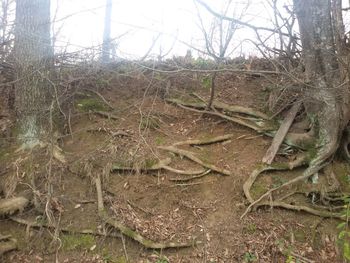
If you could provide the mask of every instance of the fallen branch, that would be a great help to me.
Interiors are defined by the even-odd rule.
[[[120,222],[108,216],[105,210],[103,202],[101,182],[100,177],[97,177],[95,180],[97,194],[98,206],[98,213],[101,219],[106,223],[116,228],[123,234],[138,242],[147,248],[156,249],[174,248],[189,247],[193,246],[200,243],[199,241],[195,241],[188,243],[166,242],[162,243],[153,241],[145,238],[135,231],[124,225]]]
[[[203,161],[197,157],[191,152],[185,150],[179,149],[173,146],[160,146],[157,148],[164,150],[183,156],[184,156],[192,161],[197,163],[202,166],[211,170],[227,176],[231,175],[232,173],[229,171],[228,170],[219,168],[214,165]]]
[[[288,113],[274,137],[271,145],[263,158],[262,162],[264,163],[271,164],[277,153],[279,148],[287,134],[291,125],[295,118],[297,113],[299,110],[301,106],[301,102],[297,102],[299,103],[294,104]]]

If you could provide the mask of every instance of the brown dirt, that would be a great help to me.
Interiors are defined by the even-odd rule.
[[[77,239],[80,246],[73,249],[67,248],[65,243],[59,250],[57,242],[53,242],[53,229],[30,229],[5,218],[0,221],[0,234],[11,234],[19,240],[19,250],[7,254],[1,262],[55,262],[56,258],[61,262],[125,262],[126,254],[130,262],[168,262],[160,260],[167,258],[169,262],[252,262],[255,257],[257,262],[296,262],[289,256],[293,252],[318,262],[341,262],[335,240],[337,220],[325,220],[305,214],[276,209],[262,209],[250,213],[241,220],[247,204],[242,191],[242,185],[256,164],[260,162],[270,143],[270,138],[260,136],[246,128],[214,118],[187,111],[165,103],[159,96],[166,81],[171,81],[171,95],[182,97],[194,91],[207,97],[209,91],[200,83],[201,76],[190,74],[180,74],[156,79],[150,84],[150,73],[139,76],[115,76],[110,82],[108,87],[100,90],[103,95],[116,109],[113,115],[118,116],[119,120],[109,120],[92,113],[84,113],[79,110],[79,105],[72,103],[71,127],[74,134],[65,136],[59,141],[68,162],[66,166],[56,163],[53,174],[53,189],[57,204],[55,218],[59,218],[59,227],[79,230],[90,229],[107,233],[119,233],[109,227],[102,225],[97,214],[96,194],[92,179],[98,174],[102,175],[105,201],[110,214],[147,237],[159,241],[184,241],[195,237],[204,243],[196,247],[158,251],[148,250],[129,238],[92,236],[92,242],[85,244]],[[182,170],[199,168],[191,162],[157,149],[158,145],[169,145],[182,140],[222,135],[232,133],[236,136],[228,142],[198,147],[183,147],[196,153],[203,159],[220,167],[232,170],[232,177],[211,173],[202,178],[181,184],[168,180],[179,176],[165,171],[144,173],[137,170],[145,163],[170,156],[173,160],[173,166]],[[228,103],[252,107],[262,110],[267,108],[267,95],[265,88],[270,84],[262,78],[251,78],[226,73],[219,77],[217,99]],[[108,173],[112,163],[135,167],[135,172]],[[32,207],[18,216],[32,220],[39,214]],[[45,165],[37,159],[32,162],[33,167]],[[116,131],[122,131],[129,136],[112,136]],[[45,184],[39,178],[37,188],[44,189]],[[8,158],[2,158],[2,166],[9,163]],[[147,117],[151,119],[147,129],[144,121]],[[283,255],[279,249],[283,245],[287,252]],[[2,176],[9,178],[11,173]]]

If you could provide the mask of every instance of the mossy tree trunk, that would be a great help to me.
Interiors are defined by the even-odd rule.
[[[316,172],[322,167],[324,162],[330,158],[338,148],[342,134],[349,121],[349,99],[347,79],[341,73],[341,64],[339,58],[339,42],[335,36],[335,28],[339,27],[336,22],[339,21],[339,13],[332,12],[331,4],[331,0],[294,0],[294,8],[299,23],[304,65],[305,63],[305,96],[304,105],[318,137],[318,142],[316,146],[316,155],[310,164],[309,168],[306,172],[311,175]]]
[[[16,0],[16,7],[15,33],[14,60],[17,80],[15,84],[15,102],[18,125],[18,138],[23,148],[32,148],[43,140],[47,133],[50,104],[50,94],[55,93],[49,89],[52,88],[49,83],[50,71],[53,55],[53,49],[51,44],[50,29],[50,0]]]

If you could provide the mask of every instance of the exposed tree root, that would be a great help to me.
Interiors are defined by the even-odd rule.
[[[265,201],[267,202],[262,202],[256,205],[256,207],[264,206],[277,207],[295,211],[302,211],[318,216],[328,218],[335,218],[339,219],[344,220],[344,217],[340,214],[342,213],[337,213],[321,210],[315,209],[307,206],[299,205],[294,205],[290,204],[280,201]]]
[[[280,186],[273,188],[269,190],[262,195],[256,200],[253,199],[250,193],[250,189],[260,174],[265,171],[272,171],[291,170],[302,165],[307,164],[307,155],[303,154],[296,160],[292,162],[287,163],[267,165],[268,164],[263,164],[253,171],[250,176],[244,184],[243,189],[246,197],[250,203],[244,214],[240,217],[243,218],[253,207],[256,208],[263,206],[266,206],[283,208],[295,211],[303,211],[315,215],[328,218],[335,218],[344,220],[344,217],[339,213],[328,211],[326,211],[331,209],[321,207],[317,209],[303,205],[294,205],[282,201],[287,197],[283,197],[278,200],[272,200],[272,198],[268,201],[263,201],[264,198],[270,197],[273,192],[287,186],[308,178],[311,176],[307,169],[302,175],[295,178],[285,183]],[[290,194],[286,196],[289,197],[297,192]],[[335,182],[334,185],[338,185]]]
[[[9,215],[10,215],[18,211],[23,211],[25,207],[29,204],[29,200],[27,198],[23,197],[13,197],[15,198],[1,199],[0,202],[0,216]]]
[[[280,147],[294,120],[300,107],[301,107],[301,102],[297,102],[299,103],[294,104],[288,113],[286,117],[282,123],[280,127],[276,133],[270,146],[262,160],[263,163],[271,164],[277,153]]]
[[[251,108],[234,105],[225,104],[225,103],[217,101],[214,101],[212,105],[214,108],[222,110],[233,113],[237,113],[244,114],[254,117],[267,120],[269,119],[269,116],[261,112],[255,110]],[[177,104],[181,104],[181,105],[193,108],[200,109],[206,109],[207,107],[206,103],[202,102],[186,102],[176,99],[166,99],[167,102]],[[202,100],[198,95],[194,94],[197,98],[198,97]]]
[[[173,146],[188,145],[206,145],[221,142],[229,140],[233,138],[234,136],[234,134],[228,134],[224,135],[211,138],[205,139],[198,139],[188,140],[180,142],[173,144]]]
[[[176,105],[181,108],[195,112],[203,114],[206,114],[216,116],[231,122],[236,123],[254,130],[259,133],[264,131],[267,130],[273,130],[276,128],[272,127],[268,127],[264,126],[265,124],[263,121],[259,122],[251,120],[244,119],[237,117],[229,116],[219,112],[215,111],[201,110],[182,105],[183,104],[177,103]]]
[[[194,176],[201,175],[206,172],[208,171],[206,169],[196,170],[181,170],[173,168],[168,166],[165,166],[163,167],[164,169],[177,174],[184,175],[192,175]]]
[[[275,207],[279,207],[297,211],[304,211],[316,215],[326,217],[340,218],[340,214],[327,211],[319,210],[305,206],[291,205],[280,200],[262,201],[266,198],[271,197],[272,193],[280,189],[311,177],[326,165],[328,160],[340,143],[335,139],[337,131],[334,130],[330,131],[333,127],[328,127],[326,123],[322,123],[319,136],[324,139],[318,143],[316,153],[312,158],[306,153],[296,160],[292,162],[284,164],[261,165],[256,169],[252,173],[244,184],[243,189],[246,196],[250,204],[244,213],[241,217],[242,218],[254,207],[269,205]],[[313,130],[307,133],[286,133],[291,124],[287,121],[284,128],[279,129],[283,136],[278,135],[276,124],[265,115],[253,110],[249,108],[232,106],[227,105],[217,102],[213,104],[214,111],[210,111],[206,110],[206,103],[199,97],[202,102],[186,102],[176,99],[168,99],[167,102],[172,103],[184,109],[199,113],[216,116],[252,129],[259,133],[272,137],[280,137],[274,148],[265,160],[270,164],[277,147],[276,145],[280,145],[282,141],[288,145],[304,150],[315,145],[316,141]],[[255,201],[250,194],[250,189],[260,174],[265,171],[280,170],[291,170],[299,166],[308,164],[308,167],[303,174],[277,187],[272,188],[262,195]],[[158,147],[184,156],[196,162],[198,161],[192,159],[193,155],[186,156],[186,151],[178,149],[173,146],[167,147]],[[294,119],[295,114],[300,106],[298,103],[291,112],[290,120]],[[350,156],[348,149],[348,142],[346,141],[342,146],[346,155]],[[249,118],[236,115],[231,114],[245,114],[254,118]],[[231,115],[226,115],[225,112],[230,112]],[[212,167],[204,166],[210,169],[214,170]],[[214,109],[223,111],[219,112]]]
[[[167,242],[162,243],[153,241],[145,238],[135,231],[124,225],[120,222],[115,219],[111,218],[107,213],[104,207],[103,202],[102,192],[101,181],[98,176],[95,180],[97,194],[98,204],[98,212],[101,219],[106,223],[116,228],[123,234],[138,242],[147,248],[156,249],[174,248],[189,247],[196,245],[201,243],[199,241],[195,241],[187,243]]]
[[[93,111],[93,113],[100,116],[108,119],[119,120],[120,120],[120,117],[117,116],[112,114],[112,113],[107,112],[103,111]]]
[[[177,174],[184,175],[199,175],[207,171],[205,169],[197,170],[186,170],[186,171],[173,168],[169,166],[168,166],[171,162],[171,158],[167,158],[163,160],[161,160],[155,164],[149,167],[142,167],[138,170],[147,172],[148,171],[155,171],[163,169]],[[134,171],[135,169],[136,168],[130,167],[124,167],[117,165],[113,165],[111,169],[112,172],[117,171]]]
[[[303,165],[307,163],[307,155],[305,154],[301,154],[301,155],[297,157],[294,161],[287,163],[277,163],[270,165],[266,164],[262,164],[257,167],[250,175],[248,179],[245,182],[243,186],[243,190],[245,194],[246,197],[250,203],[251,203],[255,202],[250,193],[250,190],[257,178],[262,172],[275,170],[276,171],[287,170],[291,170],[295,168]]]
[[[214,165],[203,161],[190,152],[185,150],[179,149],[173,146],[159,146],[158,148],[183,156],[191,160],[192,161],[197,163],[202,166],[211,170],[227,176],[231,175],[232,173],[229,171],[228,170],[219,168]]]
[[[4,236],[0,235],[0,256],[3,255],[3,254],[11,251],[17,249],[17,240],[13,238],[10,237],[12,236]]]
[[[233,116],[229,116],[221,112],[215,111],[202,110],[204,103],[189,103],[176,99],[168,99],[167,102],[174,104],[181,108],[202,114],[206,114],[219,117],[226,120],[243,126],[252,129],[257,132],[265,135],[270,137],[274,137],[278,128],[275,122],[267,118],[267,119],[257,116],[261,114],[255,115],[253,116],[257,118],[245,118],[237,115]],[[285,137],[283,141],[285,144],[301,149],[305,149],[309,146],[315,144],[315,139],[312,132],[307,133],[288,133]],[[244,113],[250,116],[250,112],[249,108],[241,107],[242,109],[239,113]],[[239,111],[234,111],[237,113]],[[248,110],[245,112],[243,111]]]
[[[225,169],[219,168],[212,164],[203,161],[197,157],[191,152],[184,150],[176,148],[175,146],[184,145],[205,145],[225,141],[230,139],[235,135],[229,134],[206,139],[198,140],[188,140],[176,143],[171,146],[159,146],[158,148],[183,156],[200,165],[206,169],[194,170],[180,170],[169,166],[171,162],[170,158],[163,159],[152,165],[148,167],[142,167],[138,170],[145,171],[154,171],[163,169],[177,174],[184,175],[191,175],[194,177],[184,178],[175,178],[170,180],[175,181],[187,181],[202,177],[207,174],[211,171],[214,171],[224,175],[231,175],[231,172]],[[110,171],[132,171],[136,169],[132,167],[126,167],[118,165],[113,165]]]
[[[165,158],[167,159],[160,160],[156,163],[148,167],[143,167],[139,168],[139,170],[144,171],[153,171],[163,169],[163,168],[171,163],[171,158]],[[132,171],[136,169],[132,167],[125,167],[118,165],[114,164],[111,169],[111,171]]]
[[[181,182],[185,182],[200,178],[201,178],[210,173],[211,171],[209,168],[207,171],[201,174],[192,176],[191,177],[179,178],[174,178],[168,179],[171,181]]]
[[[107,233],[97,232],[91,229],[82,229],[84,230],[73,229],[62,227],[61,226],[58,230],[65,233],[74,234],[90,235],[108,237],[118,238],[121,237],[117,234],[113,233]],[[57,226],[41,222],[40,223],[20,218],[15,216],[10,216],[12,217],[9,217],[12,221],[22,225],[24,225],[29,228],[42,228],[55,229]]]

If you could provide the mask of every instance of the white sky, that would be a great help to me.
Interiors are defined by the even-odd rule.
[[[162,33],[151,53],[155,56],[162,50],[163,54],[173,47],[171,54],[185,55],[188,46],[180,43],[183,42],[204,50],[203,39],[198,26],[199,21],[197,15],[195,6],[192,0],[113,0],[112,21],[112,39],[125,34],[118,42],[117,55],[126,58],[136,58],[144,55],[150,47],[153,40],[160,32]],[[70,50],[100,45],[102,41],[105,6],[105,0],[53,0],[52,15],[55,20],[61,21],[54,24],[54,31],[58,32],[56,46],[63,46],[70,45]],[[268,26],[269,17],[265,7],[267,0],[250,0],[251,6],[247,11],[243,20],[259,25]],[[232,0],[232,8],[228,14],[239,13],[242,6],[246,5],[249,0]],[[252,37],[250,30],[238,30],[234,38],[233,46],[238,44],[243,38]],[[228,0],[206,0],[206,2],[216,10],[220,11]],[[203,8],[199,7],[204,22],[209,26],[213,17]],[[253,51],[245,49],[246,56]]]

